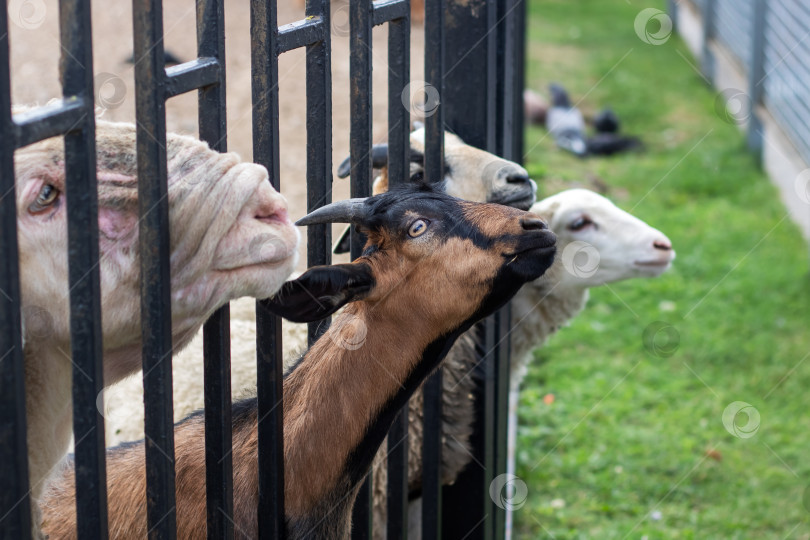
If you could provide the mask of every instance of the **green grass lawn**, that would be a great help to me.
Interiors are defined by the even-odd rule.
[[[665,8],[663,1],[585,0],[530,0],[527,86],[546,92],[548,82],[562,82],[587,113],[610,104],[622,119],[624,132],[641,135],[647,151],[611,159],[579,160],[556,149],[543,128],[527,128],[527,168],[540,183],[541,197],[568,187],[608,184],[607,196],[636,215],[668,234],[678,254],[673,269],[659,279],[630,281],[593,290],[587,310],[537,352],[521,397],[517,474],[528,484],[528,500],[516,514],[517,538],[810,538],[810,436],[810,331],[810,287],[807,246],[779,200],[778,195],[745,147],[743,135],[716,112],[716,95],[686,62],[696,63],[678,35],[659,46],[646,44],[635,35],[633,20],[643,7]],[[749,402],[761,415],[760,429],[752,438],[736,438],[722,425],[723,410],[734,401]],[[656,346],[645,345],[645,330],[658,321],[669,325],[655,335]],[[547,393],[557,398],[550,406],[542,400]]]

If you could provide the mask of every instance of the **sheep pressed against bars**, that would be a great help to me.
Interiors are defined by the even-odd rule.
[[[445,133],[445,172],[444,189],[450,194],[463,199],[479,202],[508,202],[512,205],[525,211],[534,203],[537,187],[524,168],[517,164],[466,144],[456,135]],[[143,409],[140,405],[144,389],[138,380],[127,380],[111,389],[108,402],[111,408],[105,425],[108,445],[143,438]],[[253,387],[256,378],[255,346],[256,340],[255,325],[250,317],[251,313],[239,315],[240,301],[231,305],[232,314],[231,327],[232,377],[235,398],[242,397],[244,389]],[[174,358],[173,373],[175,418],[179,420],[202,406],[202,379],[197,372],[198,359],[187,349]],[[306,327],[285,323],[283,338],[285,350],[285,364],[289,365],[307,346]],[[415,181],[422,177],[424,166],[424,129],[420,128],[410,134],[411,153],[410,177]],[[376,168],[382,168],[380,177],[375,180],[373,191],[377,194],[387,191],[387,145],[375,145],[372,152],[372,160]],[[468,438],[469,422],[458,421],[459,430],[452,433],[461,440]],[[336,170],[338,177],[348,176],[351,162],[347,159]],[[337,242],[339,252],[348,252],[348,234],[344,234]]]
[[[533,350],[585,308],[590,287],[637,277],[655,277],[667,270],[675,256],[671,243],[664,234],[618,208],[607,199],[589,190],[573,188],[532,205],[530,211],[542,217],[558,235],[558,257],[543,277],[525,285],[512,300],[512,358],[510,375],[509,466],[512,473],[516,435],[518,392]],[[445,484],[452,483],[462,469],[472,461],[469,443],[474,413],[473,400],[479,378],[480,353],[476,351],[477,337],[473,331],[463,334],[450,351],[443,365],[443,432],[446,438],[442,459],[442,477]],[[448,147],[458,149],[456,155],[469,158],[456,163],[442,183],[442,189],[455,196],[464,195],[475,200],[519,200],[506,178],[518,176],[522,167],[468,146],[462,151],[460,138],[447,134]],[[418,499],[421,491],[422,464],[422,395],[420,387],[409,402],[409,487],[412,499]],[[374,463],[374,538],[385,538],[387,477],[385,452],[379,452]],[[374,193],[387,190],[385,153],[380,145],[375,165],[382,170],[374,182]],[[421,138],[417,129],[411,137],[412,155],[419,155]],[[420,171],[418,159],[412,161],[411,175],[417,178]],[[583,264],[573,259],[577,253],[591,257]],[[418,515],[420,504],[411,504],[411,511]],[[409,536],[419,537],[419,530],[410,529]],[[493,165],[482,165],[487,157]],[[413,515],[410,523],[420,523]]]
[[[231,299],[246,295],[264,297],[272,295],[290,274],[296,262],[298,233],[287,217],[286,200],[270,186],[264,167],[240,162],[236,154],[220,154],[192,137],[169,135],[167,144],[171,238],[173,347],[179,349],[186,345],[210,314]],[[32,499],[38,501],[53,469],[66,454],[71,436],[71,373],[67,255],[65,227],[67,199],[64,195],[64,145],[62,139],[49,139],[18,150],[15,155],[24,350],[26,374],[26,406]],[[96,134],[99,212],[101,297],[105,386],[112,384],[141,369],[140,297],[138,235],[138,200],[134,125],[97,121]]]
[[[284,380],[285,490],[287,528],[291,538],[348,538],[353,499],[395,415],[428,374],[438,365],[458,336],[509,300],[524,282],[538,278],[553,262],[555,238],[540,219],[523,211],[498,205],[464,202],[422,185],[405,187],[365,200],[341,201],[315,211],[301,222],[351,221],[369,236],[362,256],[351,264],[315,267],[282,288],[269,304],[275,312],[299,322],[318,320],[349,304]],[[195,414],[176,426],[177,518],[179,537],[194,537],[205,534],[202,414]],[[109,450],[108,477],[111,530],[131,539],[145,535],[143,444],[135,443]],[[255,466],[255,401],[237,404],[234,419],[234,482],[236,531],[247,537],[256,537],[258,482]],[[70,539],[74,521],[72,473],[68,468],[47,493],[46,531],[57,537]],[[343,333],[359,324],[367,330],[361,347],[348,347]]]

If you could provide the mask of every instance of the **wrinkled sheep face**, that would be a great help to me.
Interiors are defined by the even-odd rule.
[[[287,217],[285,199],[270,186],[265,168],[251,164],[240,164],[237,155],[214,152],[204,143],[190,137],[169,135],[167,148],[169,187],[173,328],[176,338],[202,323],[212,311],[232,298],[247,295],[266,297],[273,294],[293,270],[297,256],[298,233]],[[47,313],[49,337],[68,340],[67,231],[63,140],[51,139],[17,151],[15,158],[24,321],[27,341],[45,337],[37,335],[26,311]],[[97,126],[97,166],[99,206],[100,267],[105,350],[130,345],[139,339],[139,270],[137,172],[134,125],[98,121]]]
[[[286,200],[271,186],[265,167],[248,163],[240,163],[236,154],[219,154],[194,138],[172,135],[167,144],[170,190],[169,198],[172,229],[173,309],[182,314],[195,314],[203,305],[208,311],[233,298],[244,296],[266,298],[273,295],[294,269],[297,259],[298,232],[288,217]]]
[[[590,287],[636,277],[655,277],[668,270],[675,257],[675,251],[666,235],[634,216],[620,209],[607,199],[589,190],[574,189],[568,190],[537,203],[530,210],[547,220],[551,228],[559,237],[559,261],[565,270],[559,274],[562,283]]]
[[[528,210],[536,199],[537,185],[529,176],[527,171],[518,164],[467,144],[454,134],[445,132],[445,192],[462,199],[477,202],[490,202],[514,207],[523,210]],[[421,152],[424,148],[424,129],[420,128],[411,134],[411,146]]]

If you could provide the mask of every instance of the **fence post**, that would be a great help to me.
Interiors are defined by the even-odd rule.
[[[176,531],[174,446],[173,436],[171,303],[170,286],[170,253],[165,110],[166,88],[161,0],[133,0],[134,49],[137,129],[136,135],[139,200],[139,249],[141,256],[141,323],[145,416],[144,420],[145,438],[148,525],[150,538],[174,538]]]
[[[0,530],[0,540],[29,540],[31,533],[31,510],[30,506],[28,460],[20,456],[27,456],[24,368],[21,333],[21,300],[19,278],[17,227],[14,164],[14,152],[16,145],[8,142],[14,140],[15,127],[12,119],[9,59],[8,10],[5,0],[0,5],[0,139],[4,142],[0,147],[0,193],[8,195],[0,197],[0,294],[0,363],[0,386],[3,390],[0,394],[0,462],[7,468],[0,479],[0,516],[4,516]]]
[[[256,301],[257,336],[257,387],[258,415],[264,419],[258,426],[258,461],[259,495],[258,530],[260,540],[281,540],[286,537],[284,506],[283,419],[283,359],[281,319],[270,312],[265,306],[265,301]],[[280,168],[278,124],[279,112],[278,65],[278,31],[275,0],[251,0],[251,69],[253,136],[253,160],[268,169],[271,183],[276,190],[280,190]]]
[[[678,12],[679,8],[678,4],[678,0],[667,0],[667,12],[672,22],[672,27],[674,32],[678,32]]]
[[[752,48],[751,59],[748,74],[748,90],[751,107],[747,132],[747,143],[749,148],[756,152],[757,158],[761,161],[763,145],[763,126],[757,111],[757,107],[762,104],[764,92],[765,72],[764,67],[765,27],[765,21],[767,14],[767,0],[754,0],[752,27],[752,37],[751,44]]]
[[[716,0],[705,0],[703,14],[703,28],[702,36],[703,36],[701,65],[701,69],[704,75],[710,82],[714,81],[715,61],[709,45],[711,40],[713,40],[715,36]]]
[[[60,63],[60,72],[65,99],[81,97],[85,113],[80,123],[64,136],[69,261],[71,356],[74,365],[72,382],[73,426],[75,441],[75,477],[78,538],[107,538],[107,517],[104,420],[98,407],[98,396],[103,391],[101,307],[95,129],[90,0],[64,0],[60,10],[60,39],[64,54]]]
[[[331,49],[330,0],[306,0],[306,17],[320,18],[323,39],[306,47],[306,118],[307,140],[307,212],[311,212],[332,201],[332,138]],[[331,226],[327,224],[307,226],[307,267],[331,264]],[[329,327],[330,319],[308,324],[308,343],[310,347]]]
[[[205,323],[203,328],[204,344],[204,396],[207,535],[208,539],[222,539],[233,538],[233,486],[231,388],[230,323],[230,310],[227,304],[215,312]],[[207,142],[212,149],[221,152],[227,151],[227,129],[225,83],[226,78],[225,59],[224,9],[223,0],[202,0],[197,3],[197,57],[202,58],[215,58],[219,64],[218,83],[198,89],[198,119],[200,139]]]
[[[371,146],[372,142],[372,76],[372,59],[371,55],[373,19],[373,6],[371,0],[350,0],[350,107],[351,113],[350,146],[351,171],[350,186],[351,197],[369,197],[372,178]],[[353,509],[352,522],[352,539],[357,540],[371,539],[372,534],[372,484],[373,470],[370,470],[359,490]],[[360,256],[366,239],[352,226],[350,248],[352,261]]]
[[[389,75],[388,80],[388,146],[389,152],[388,165],[389,187],[407,182],[409,174],[410,145],[409,141],[410,123],[410,111],[403,101],[403,93],[409,88],[410,74],[410,2],[406,2],[406,16],[393,20],[389,23],[388,56]],[[387,492],[387,540],[398,540],[408,538],[408,497],[409,493],[408,472],[409,442],[408,436],[410,407],[406,405],[398,413],[389,431],[386,448],[388,453],[387,472],[388,481]]]
[[[448,24],[446,61],[448,66],[442,98],[447,108],[447,122],[449,127],[469,143],[518,162],[522,161],[523,133],[523,103],[526,0],[493,0],[485,3],[485,9],[473,10],[468,6],[449,2],[446,8]],[[485,322],[478,330],[483,338],[483,349],[478,352],[482,360],[478,374],[482,380],[476,396],[476,418],[471,442],[475,461],[460,474],[454,485],[443,488],[446,498],[444,533],[447,538],[491,539],[504,537],[506,524],[505,511],[494,504],[489,495],[490,484],[497,474],[506,470],[506,452],[510,356],[508,338],[510,322],[510,308],[506,307]],[[477,517],[476,522],[471,522],[470,515]]]
[[[425,177],[428,182],[440,182],[444,177],[444,121],[445,29],[445,2],[441,0],[425,0],[425,88],[439,96],[439,102],[425,119]],[[424,417],[422,519],[422,539],[427,540],[442,539],[442,497],[441,472],[443,439],[442,432],[442,370],[438,369],[427,380],[424,385]],[[424,98],[429,100],[429,93]]]

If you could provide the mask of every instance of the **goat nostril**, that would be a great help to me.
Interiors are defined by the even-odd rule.
[[[668,251],[672,249],[672,246],[670,242],[662,240],[656,240],[653,244],[655,249],[663,250],[664,251]]]
[[[542,220],[538,218],[523,218],[521,221],[521,225],[524,230],[547,230],[548,228],[547,224]]]
[[[514,172],[507,175],[506,180],[509,183],[529,183],[531,179],[526,173],[520,172]]]

